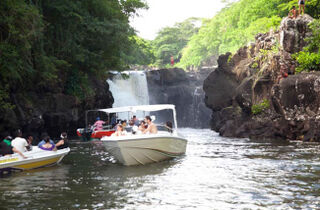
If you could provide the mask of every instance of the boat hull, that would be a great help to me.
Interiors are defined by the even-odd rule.
[[[60,162],[63,158],[66,155],[70,152],[69,148],[62,149],[57,151],[45,151],[40,149],[36,147],[35,146],[33,150],[29,152],[25,152],[24,154],[27,158],[28,159],[23,159],[22,157],[17,154],[14,154],[9,156],[5,156],[0,158],[0,172],[3,171],[11,171],[9,170],[20,171],[27,170],[44,167],[56,164]]]
[[[170,159],[181,156],[186,153],[187,140],[183,138],[178,136],[168,135],[158,136],[160,135],[143,135],[137,136],[133,135],[125,138],[117,137],[112,138],[114,139],[103,138],[102,141],[105,147],[110,154],[115,157],[116,160],[122,164],[127,166],[136,165],[143,165]]]
[[[114,130],[100,130],[91,132],[85,132],[85,129],[81,128],[80,128],[78,129],[77,130],[77,134],[81,139],[82,141],[86,141],[99,140],[103,137],[106,136],[110,136],[116,131]]]

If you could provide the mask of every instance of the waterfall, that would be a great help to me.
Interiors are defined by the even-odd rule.
[[[204,97],[201,85],[200,87],[196,87],[193,94],[192,106],[192,110],[191,114],[193,115],[192,117],[194,124],[191,125],[194,127],[199,127],[200,124],[201,126],[201,118],[200,120],[201,111],[200,113],[201,108],[201,104],[203,100]]]
[[[145,71],[126,71],[121,73],[117,73],[111,80],[109,78],[107,81],[110,87],[110,91],[111,91],[114,98],[114,102],[113,107],[131,106],[136,105],[148,105],[149,101],[148,86]]]

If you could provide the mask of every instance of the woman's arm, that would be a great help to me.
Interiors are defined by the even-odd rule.
[[[12,148],[13,152],[17,153],[25,159],[28,158],[22,154],[24,153],[22,153],[14,147]]]

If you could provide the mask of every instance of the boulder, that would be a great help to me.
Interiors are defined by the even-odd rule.
[[[230,54],[226,54],[219,57],[218,61],[219,65],[218,68],[213,71],[204,81],[203,85],[203,89],[206,93],[205,98],[205,103],[211,110],[218,111],[224,108],[232,105],[232,100],[236,93],[236,87],[239,85],[235,74],[231,72],[231,66],[228,62],[228,57],[229,59]]]

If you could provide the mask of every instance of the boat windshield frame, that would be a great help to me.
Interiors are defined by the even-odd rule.
[[[176,114],[175,105],[171,104],[159,104],[155,105],[143,105],[131,106],[119,107],[103,109],[88,110],[86,111],[85,120],[85,124],[87,129],[88,121],[88,117],[87,117],[89,112],[97,111],[100,112],[104,112],[108,114],[108,115],[112,113],[121,113],[126,112],[135,113],[138,111],[146,111],[148,112],[166,110],[172,110],[173,114],[174,126],[173,130],[176,131],[178,128],[177,123],[177,119]]]

